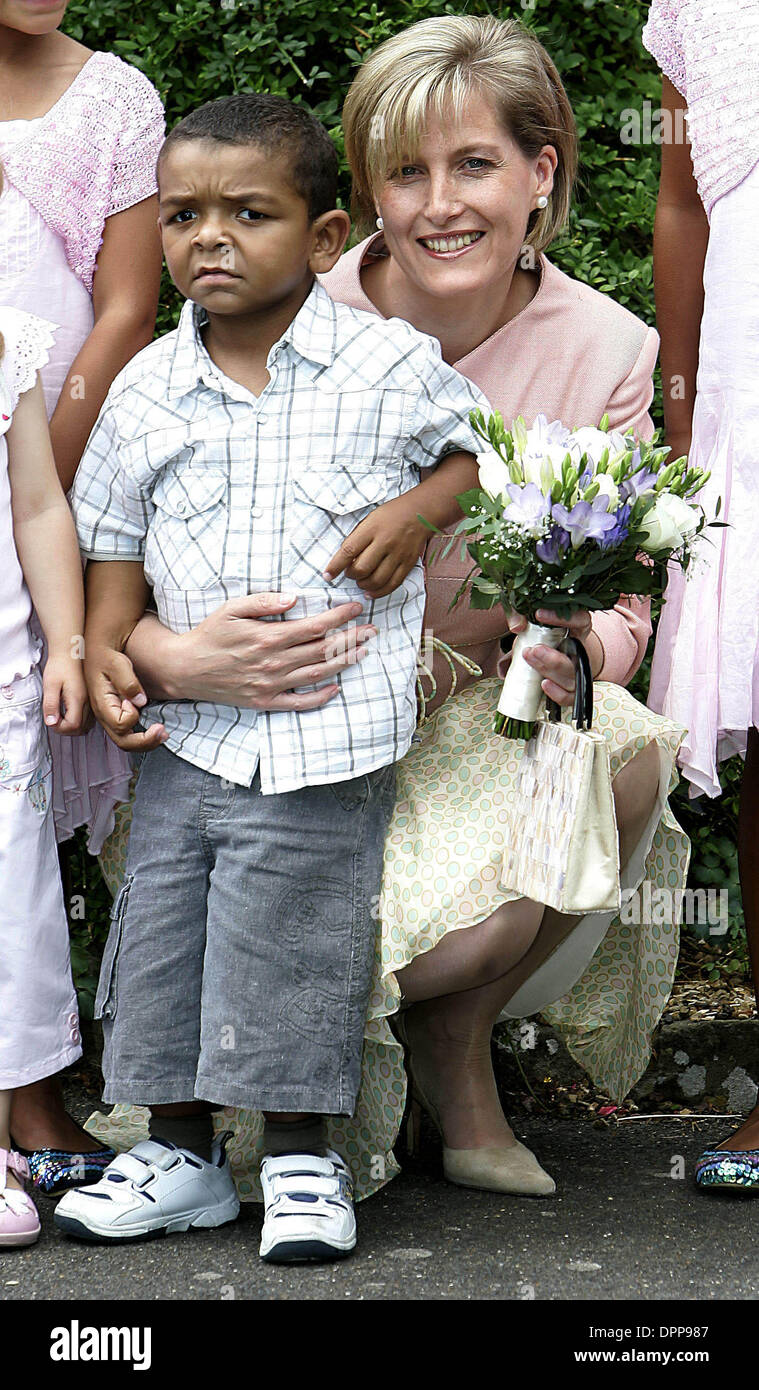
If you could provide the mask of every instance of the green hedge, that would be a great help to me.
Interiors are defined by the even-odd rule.
[[[329,5],[320,0],[164,0],[160,6],[136,5],[130,0],[72,0],[65,23],[67,31],[90,46],[111,50],[145,71],[164,98],[170,124],[201,103],[232,91],[267,90],[308,104],[329,129],[341,154],[340,108],[357,64],[383,39],[423,17],[451,13],[494,14],[518,18],[534,29],[557,63],[575,108],[581,140],[581,176],[569,228],[551,254],[561,268],[616,298],[649,322],[654,322],[651,246],[660,154],[656,145],[626,145],[619,137],[626,110],[660,105],[660,77],[639,39],[648,6],[643,0],[536,0],[507,4],[443,3],[439,0],[391,0],[379,5],[355,0]],[[727,794],[698,813],[678,793],[677,808],[694,840],[694,880],[706,873],[710,887],[731,886],[732,922],[730,944],[739,936],[741,921],[734,848],[738,769],[734,764],[726,769]],[[159,322],[161,332],[172,325],[179,305],[174,290],[166,281]],[[341,198],[348,205],[349,178],[343,159]],[[99,893],[94,933],[102,936],[102,899]],[[645,700],[646,671],[635,681],[634,692]],[[84,870],[84,860],[73,867],[78,882]]]

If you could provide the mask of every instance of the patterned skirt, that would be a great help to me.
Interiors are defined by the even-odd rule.
[[[499,881],[504,843],[500,828],[502,807],[514,788],[523,745],[494,737],[491,724],[501,684],[498,678],[483,680],[454,696],[435,712],[398,768],[397,801],[387,840],[373,983],[365,1035],[362,1084],[354,1117],[327,1117],[330,1143],[351,1163],[358,1198],[370,1195],[400,1171],[393,1152],[407,1098],[403,1056],[386,1021],[398,1008],[400,993],[394,973],[434,946],[450,931],[467,929],[518,896]],[[621,914],[587,915],[511,1000],[505,1017],[520,1017],[537,1012],[561,1032],[571,1053],[601,1090],[620,1101],[640,1077],[650,1060],[651,1036],[671,992],[678,952],[678,909],[689,863],[689,841],[670,811],[666,798],[679,781],[675,763],[684,730],[643,706],[620,686],[596,683],[594,726],[608,739],[612,776],[652,742],[660,752],[660,783],[656,810],[622,877],[628,900]],[[214,1114],[215,1128],[236,1131],[227,1149],[241,1199],[260,1200],[258,1170],[262,1154],[262,1117],[255,1112],[227,1109]],[[147,1110],[118,1104],[109,1117],[95,1113],[86,1128],[119,1150],[146,1135]],[[121,808],[102,862],[112,889],[118,885],[125,857],[130,810]]]

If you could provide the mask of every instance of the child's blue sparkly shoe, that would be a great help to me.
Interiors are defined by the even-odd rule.
[[[28,1163],[30,1176],[35,1190],[49,1196],[56,1195],[72,1189],[91,1185],[99,1181],[105,1169],[116,1157],[115,1151],[107,1146],[90,1153],[79,1153],[48,1148],[31,1151],[18,1149]]]
[[[704,1151],[696,1162],[695,1179],[698,1186],[705,1189],[749,1193],[759,1193],[759,1150],[755,1149],[743,1151],[739,1150],[714,1149]]]

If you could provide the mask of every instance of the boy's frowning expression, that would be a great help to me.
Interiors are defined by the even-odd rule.
[[[342,241],[334,256],[324,252],[323,224],[345,215],[330,212],[312,221],[305,198],[296,190],[290,178],[286,151],[271,153],[252,144],[237,145],[208,139],[187,139],[169,146],[159,163],[160,225],[168,270],[182,294],[203,306],[211,315],[230,316],[265,313],[289,301],[304,298],[314,274],[328,270],[342,248]]]

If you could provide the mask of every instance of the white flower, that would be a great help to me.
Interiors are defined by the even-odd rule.
[[[495,450],[489,449],[483,453],[478,453],[477,460],[480,486],[492,497],[496,498],[503,495],[505,488],[512,482],[507,465]]]
[[[625,438],[619,431],[606,432],[590,427],[583,427],[573,431],[569,439],[569,447],[575,463],[579,464],[582,455],[586,454],[589,461],[595,465],[599,462],[604,451],[608,449],[610,458],[624,451],[626,447]]]
[[[594,482],[598,484],[598,496],[605,495],[608,499],[607,506],[607,510],[611,512],[615,511],[619,504],[619,489],[608,473],[602,473],[595,476]]]
[[[642,523],[642,538],[652,551],[667,549],[678,550],[685,540],[698,528],[698,513],[682,499],[672,494],[665,494],[659,496]]]
[[[568,450],[562,443],[546,443],[538,449],[529,448],[521,460],[524,477],[527,484],[533,483],[543,490],[543,481],[544,463],[548,464],[551,476],[551,483],[561,479],[562,473],[562,466]]]

